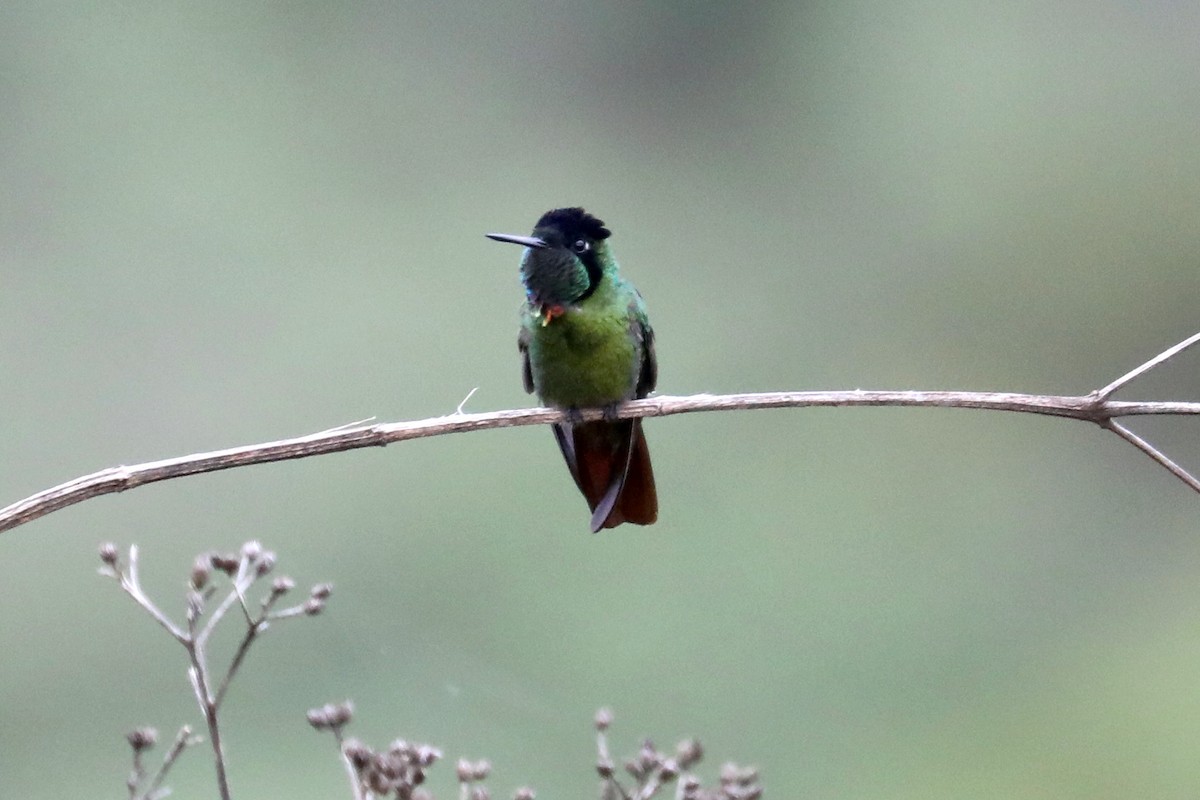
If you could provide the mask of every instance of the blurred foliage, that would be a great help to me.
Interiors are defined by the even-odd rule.
[[[548,207],[581,203],[611,224],[617,255],[650,304],[664,393],[865,387],[1086,392],[1200,328],[1195,288],[1200,240],[1200,9],[1181,3],[474,3],[16,3],[0,6],[0,343],[0,504],[98,468],[311,432],[365,417],[411,419],[448,412],[475,386],[470,410],[524,406],[516,358],[517,254],[483,239],[484,230],[525,230]],[[254,654],[227,706],[231,780],[239,797],[344,797],[342,770],[304,723],[304,710],[337,696],[356,700],[364,739],[413,738],[492,763],[494,792],[531,782],[543,797],[591,797],[596,781],[588,719],[597,705],[613,705],[628,732],[688,730],[721,756],[760,766],[769,796],[805,798],[1194,798],[1200,785],[1199,498],[1118,439],[1076,423],[973,412],[863,409],[710,414],[653,421],[647,428],[660,485],[661,523],[594,535],[548,431],[523,427],[178,480],[74,507],[0,537],[0,796],[120,795],[129,728],[198,721],[171,643],[93,573],[97,542],[138,542],[148,590],[167,597],[195,553],[260,538],[304,577],[337,583],[340,602],[302,637],[270,639]],[[1200,398],[1196,358],[1180,359],[1124,396]],[[1134,425],[1188,465],[1200,466],[1200,440],[1183,419]],[[178,797],[212,797],[210,763],[189,753],[171,778]]]

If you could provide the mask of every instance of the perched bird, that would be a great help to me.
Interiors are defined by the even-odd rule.
[[[616,420],[615,411],[622,402],[647,396],[655,387],[657,371],[652,330],[639,292],[621,277],[608,241],[611,234],[602,221],[580,208],[565,208],[548,211],[537,221],[531,236],[488,233],[490,239],[526,246],[519,269],[526,292],[518,341],[526,392],[535,392],[543,404],[568,411],[576,419],[579,408],[604,408],[606,420],[586,423],[577,419],[553,426],[554,434],[576,484],[592,509],[591,528],[594,532],[626,522],[648,526],[657,519],[657,498],[650,458],[640,419]]]

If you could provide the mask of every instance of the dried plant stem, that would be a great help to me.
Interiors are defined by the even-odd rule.
[[[210,743],[213,751],[219,796],[223,800],[231,800],[228,782],[225,753],[223,747],[218,715],[219,706],[209,687],[208,674],[203,649],[194,639],[190,639],[186,647],[191,664],[188,674],[208,729]]]
[[[345,751],[345,739],[340,726],[332,729],[339,752],[339,756],[347,775],[351,788],[353,800],[365,800],[363,794],[361,783],[356,770],[349,756]]]
[[[183,646],[189,661],[187,675],[207,728],[214,758],[219,797],[223,800],[230,800],[226,755],[223,748],[219,712],[233,678],[241,667],[251,645],[268,627],[271,620],[320,614],[331,591],[331,584],[320,584],[314,587],[305,603],[273,613],[276,603],[294,588],[294,581],[286,577],[276,578],[254,614],[246,603],[246,594],[256,582],[270,574],[276,563],[275,553],[262,549],[261,543],[254,541],[244,544],[238,557],[210,553],[198,557],[193,565],[187,590],[186,625],[182,627],[171,621],[148,597],[140,585],[138,548],[131,545],[127,562],[122,564],[114,544],[101,545],[102,574],[117,580],[121,588]],[[206,647],[213,630],[235,604],[241,608],[247,628],[223,676],[219,678],[211,671]],[[153,800],[167,791],[158,787],[170,766],[185,747],[198,741],[185,726],[180,732],[160,772],[143,798]],[[134,768],[128,782],[131,798],[145,776],[140,753],[152,745],[153,734],[137,731],[129,736],[134,749]],[[208,602],[218,591],[211,581],[214,571],[230,577],[230,589],[204,620]]]
[[[918,407],[979,409],[1044,415],[1087,421],[1111,431],[1137,446],[1198,492],[1200,481],[1113,420],[1120,417],[1154,415],[1200,415],[1200,402],[1115,401],[1111,394],[1200,341],[1200,333],[1162,352],[1110,384],[1084,396],[956,391],[891,391],[865,390],[750,393],[724,395],[656,396],[623,404],[616,413],[619,418],[647,418],[695,412],[820,407]],[[148,483],[257,464],[301,458],[459,432],[554,423],[567,421],[563,411],[543,407],[472,414],[459,413],[418,421],[337,427],[305,436],[105,469],[44,490],[0,510],[0,532],[12,529],[63,508],[97,496],[125,491]],[[578,412],[584,421],[600,420],[604,413],[597,408]]]
[[[145,771],[143,757],[143,751],[140,749],[135,749],[133,755],[133,763],[130,775],[127,780],[126,784],[130,800],[136,800],[138,797],[138,790],[145,776]]]
[[[186,748],[200,742],[199,738],[193,736],[190,728],[186,725],[181,728],[172,744],[171,748],[147,788],[144,796],[148,798],[156,798],[165,796],[165,790],[159,790],[162,784],[174,763]]]

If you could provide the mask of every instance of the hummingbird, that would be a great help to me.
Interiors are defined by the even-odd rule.
[[[593,533],[625,522],[649,525],[657,519],[657,498],[650,458],[640,419],[617,420],[615,411],[623,402],[644,397],[654,390],[657,377],[654,337],[640,293],[622,277],[608,241],[612,233],[601,220],[578,207],[551,210],[538,219],[530,236],[486,233],[493,240],[525,246],[519,269],[526,295],[518,340],[525,391],[535,394],[544,405],[567,411],[568,421],[552,425],[554,436],[575,482],[592,511],[590,526]],[[583,423],[580,408],[604,408],[604,420]]]

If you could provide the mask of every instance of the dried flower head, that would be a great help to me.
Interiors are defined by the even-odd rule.
[[[320,614],[325,608],[325,601],[315,598],[311,598],[303,604],[303,613],[308,616],[315,616]]]
[[[605,707],[596,711],[594,718],[594,725],[597,731],[606,731],[611,725],[613,721],[613,714],[611,710]]]
[[[442,752],[437,748],[427,745],[421,745],[416,748],[415,760],[418,765],[426,768],[442,758]]]
[[[141,727],[129,732],[126,736],[128,743],[135,752],[140,752],[148,750],[154,747],[157,741],[158,734],[156,728],[148,727]]]
[[[348,700],[337,704],[331,703],[317,708],[311,709],[305,714],[310,725],[319,730],[324,729],[335,729],[343,727],[351,721],[353,714],[353,703]]]
[[[256,574],[261,577],[266,575],[273,570],[277,562],[277,555],[272,551],[264,551],[257,560],[256,569]]]
[[[342,752],[354,767],[357,772],[361,773],[374,757],[374,753],[370,747],[357,738],[350,738],[345,741],[342,748]]]
[[[111,542],[105,542],[99,546],[99,555],[102,562],[107,565],[115,568],[119,562],[119,553],[115,544]]]
[[[703,748],[699,740],[695,739],[686,739],[679,742],[676,747],[676,758],[681,768],[686,769],[699,762],[703,757]]]
[[[230,554],[221,554],[213,553],[211,556],[211,563],[214,569],[218,570],[229,576],[233,576],[237,572],[239,561],[237,556]]]
[[[192,568],[189,578],[189,584],[192,589],[199,590],[203,589],[208,583],[211,575],[212,565],[211,555],[203,555],[197,557],[194,562]]]

